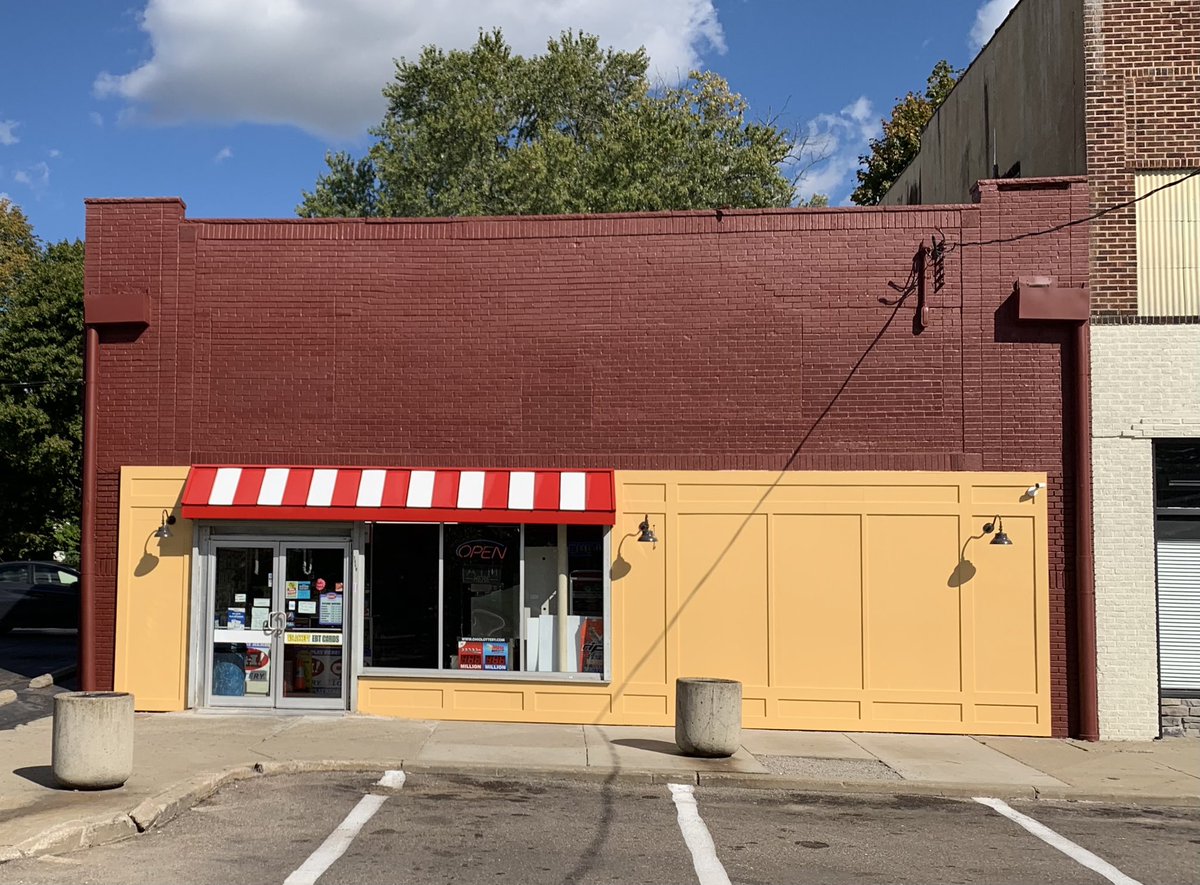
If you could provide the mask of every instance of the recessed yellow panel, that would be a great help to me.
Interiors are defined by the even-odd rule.
[[[462,710],[493,711],[519,711],[524,709],[524,693],[520,691],[476,690],[458,689],[453,692],[452,702],[455,709]]]
[[[620,493],[623,502],[627,504],[656,503],[660,504],[666,500],[666,485],[662,483],[626,483],[621,486]]]
[[[767,517],[759,514],[739,515],[682,514],[675,522],[677,537],[672,539],[679,578],[679,675],[738,679],[745,685],[765,685],[768,681],[767,651],[768,637],[767,604]]]
[[[959,499],[959,485],[889,485],[887,486],[865,486],[864,491],[866,500],[873,502],[922,503],[938,503],[957,504]]]
[[[962,718],[962,706],[957,704],[910,703],[898,702],[874,702],[872,712],[875,717],[880,719],[913,720],[936,722],[960,722]]]
[[[778,703],[779,714],[783,717],[816,720],[859,719],[861,704],[855,701],[782,699]]]
[[[845,516],[781,515],[771,518],[771,567],[773,686],[862,689],[861,520],[858,514]]]
[[[386,687],[377,683],[367,684],[367,691],[363,691],[363,682],[360,682],[360,707],[363,712],[376,712],[420,710],[432,712],[441,710],[444,706],[444,692],[440,689],[396,688]]]
[[[621,701],[621,706],[627,714],[638,715],[651,715],[666,716],[668,707],[668,700],[666,696],[650,695],[624,695]]]
[[[611,702],[609,695],[575,693],[566,691],[560,692],[537,691],[534,695],[534,710],[561,712],[594,716],[611,713]]]
[[[761,500],[773,488],[768,485],[755,485],[733,482],[729,483],[694,484],[682,484],[678,486],[677,493],[679,502],[684,504],[697,503],[741,502],[751,504]]]
[[[1033,576],[1034,562],[1028,554],[1033,548],[1033,517],[1016,518],[1011,516],[1004,520],[1004,529],[1012,541],[1013,545],[992,545],[985,539],[971,541],[967,548],[967,558],[976,569],[974,577],[962,586],[973,595],[974,623],[975,688],[979,691],[1037,693],[1038,638],[1033,625],[1036,609],[1036,588]]]
[[[958,516],[872,516],[866,517],[865,550],[866,585],[864,594],[867,655],[867,688],[899,690],[960,690],[961,684],[959,588],[950,585],[958,562]]]
[[[763,698],[743,698],[742,705],[742,714],[745,719],[761,719],[766,717],[767,713],[767,701]]]
[[[975,719],[980,722],[999,723],[1007,723],[1023,725],[1036,725],[1039,721],[1039,708],[1035,706],[1001,705],[985,705],[981,704],[974,707]]]

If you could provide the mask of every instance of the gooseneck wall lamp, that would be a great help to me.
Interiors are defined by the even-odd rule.
[[[176,517],[165,510],[162,511],[162,520],[160,526],[154,533],[154,537],[162,540],[169,539],[173,533],[170,528],[176,521]]]
[[[998,514],[992,522],[985,523],[982,531],[986,534],[996,533],[990,543],[992,545],[1012,545],[1013,543],[1003,528],[1002,519]]]
[[[639,526],[639,534],[637,540],[638,542],[656,544],[658,541],[657,537],[649,522],[648,513]]]

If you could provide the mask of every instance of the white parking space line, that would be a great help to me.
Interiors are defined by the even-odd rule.
[[[1015,810],[1002,800],[977,796],[974,801],[989,807],[1013,821],[1035,836],[1071,858],[1083,866],[1097,873],[1116,885],[1142,885],[1138,881],[1128,876],[1101,858],[1035,820]]]
[[[678,823],[686,844],[691,854],[700,885],[730,885],[730,880],[723,866],[717,857],[714,844],[709,831],[700,816],[694,793],[694,786],[683,784],[668,784],[677,810]]]
[[[314,885],[322,874],[343,855],[362,828],[388,799],[386,795],[369,794],[363,797],[342,822],[306,860],[285,880],[284,885]],[[403,787],[406,779],[404,771],[386,771],[376,786],[395,789]]]

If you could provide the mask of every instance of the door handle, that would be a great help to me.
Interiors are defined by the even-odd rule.
[[[266,634],[280,636],[286,626],[286,613],[281,611],[269,612],[268,618],[268,622],[263,628]]]

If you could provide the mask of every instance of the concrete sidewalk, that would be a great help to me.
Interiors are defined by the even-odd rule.
[[[599,780],[676,781],[812,791],[1067,799],[1143,804],[1200,805],[1200,745],[1190,740],[1089,744],[1051,739],[759,731],[744,731],[742,749],[728,760],[691,759],[678,754],[671,728],[536,725],[398,720],[352,715],[224,715],[194,713],[137,715],[134,776],[121,790],[73,793],[55,788],[50,770],[51,718],[45,718],[0,734],[0,860],[92,845],[132,835],[169,819],[232,780],[296,771],[388,769],[513,777],[547,774]]]

